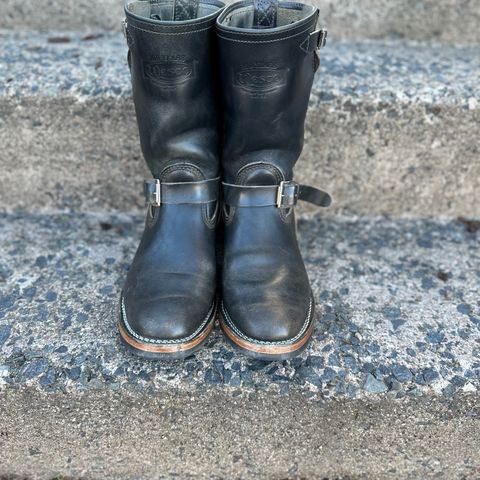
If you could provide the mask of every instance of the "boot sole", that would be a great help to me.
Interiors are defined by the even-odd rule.
[[[223,305],[222,306],[220,320],[220,325],[228,340],[233,346],[247,356],[260,360],[271,361],[287,360],[295,357],[305,350],[314,332],[314,307],[308,320],[309,324],[304,334],[297,342],[277,344],[259,343],[252,342],[238,336],[228,324]]]
[[[121,307],[119,308],[118,321],[118,328],[120,335],[120,339],[130,352],[137,356],[151,360],[181,360],[190,356],[200,349],[207,339],[213,329],[217,312],[218,303],[216,299],[208,319],[203,329],[193,338],[186,342],[166,343],[159,344],[143,342],[138,339],[133,337],[126,329]]]

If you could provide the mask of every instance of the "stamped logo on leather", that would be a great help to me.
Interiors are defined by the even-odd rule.
[[[144,77],[154,83],[165,87],[178,85],[187,81],[195,76],[195,63],[192,59],[187,59],[183,56],[158,56],[149,61],[144,62],[143,69]]]
[[[262,63],[263,64],[243,65],[235,72],[235,78],[234,82],[237,86],[250,93],[255,95],[268,93],[286,84],[286,76],[288,69],[282,68],[276,64]]]

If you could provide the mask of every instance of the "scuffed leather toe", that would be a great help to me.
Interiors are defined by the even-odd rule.
[[[211,317],[214,304],[208,304],[204,301],[193,302],[191,298],[182,297],[131,299],[123,298],[122,312],[123,320],[129,334],[143,342],[156,342],[169,343],[184,342],[196,336],[204,327]],[[192,319],[197,319],[197,322],[192,322]]]
[[[229,324],[238,335],[253,342],[272,343],[283,343],[294,342],[304,333],[310,322],[313,306],[313,301],[310,297],[303,299],[287,297],[280,299],[273,299],[269,302],[259,300],[230,302],[225,298],[222,303],[222,313]]]

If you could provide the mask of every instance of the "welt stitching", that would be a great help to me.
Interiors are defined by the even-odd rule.
[[[249,41],[250,40],[242,40],[225,37],[221,35],[218,35],[218,37],[229,41],[243,43],[270,43],[290,39],[288,38],[293,38],[302,34],[310,30],[311,29],[310,25],[308,28],[297,33],[293,35],[288,36],[274,39],[262,40],[258,39]],[[260,34],[247,34],[249,36],[258,35]]]
[[[202,29],[183,32],[164,32],[147,30],[137,27],[134,25],[129,25],[129,27],[131,27],[137,30],[139,30],[147,33],[161,35],[187,35],[204,31],[208,30],[213,27],[210,27]]]
[[[299,333],[294,337],[290,339],[274,342],[276,341],[265,341],[254,339],[242,333],[234,324],[225,308],[223,301],[221,303],[221,308],[226,320],[229,325],[234,331],[238,336],[252,343],[266,345],[280,345],[289,344],[294,342],[303,336],[308,327],[310,323],[310,319],[312,311],[313,301],[311,297],[310,299],[309,308],[306,319]]]
[[[121,303],[122,317],[123,321],[127,330],[132,336],[145,343],[166,344],[174,344],[186,342],[196,337],[203,329],[210,319],[212,315],[213,311],[215,307],[215,301],[213,302],[207,315],[201,325],[190,335],[186,337],[179,339],[171,340],[153,339],[141,336],[134,331],[128,322],[126,312],[124,300],[122,295],[122,305]]]

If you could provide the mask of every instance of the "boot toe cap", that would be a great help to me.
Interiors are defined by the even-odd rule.
[[[192,299],[187,299],[182,297],[161,299],[137,302],[127,297],[122,300],[122,319],[129,333],[140,341],[153,343],[158,342],[172,343],[187,341],[196,335],[208,321],[211,316],[213,305],[206,302],[192,302]]]
[[[310,297],[302,300],[296,299],[290,302],[286,301],[281,301],[265,303],[229,303],[225,300],[222,306],[222,313],[227,323],[239,337],[252,342],[277,344],[294,342],[301,338],[311,324],[314,306],[313,301]]]

